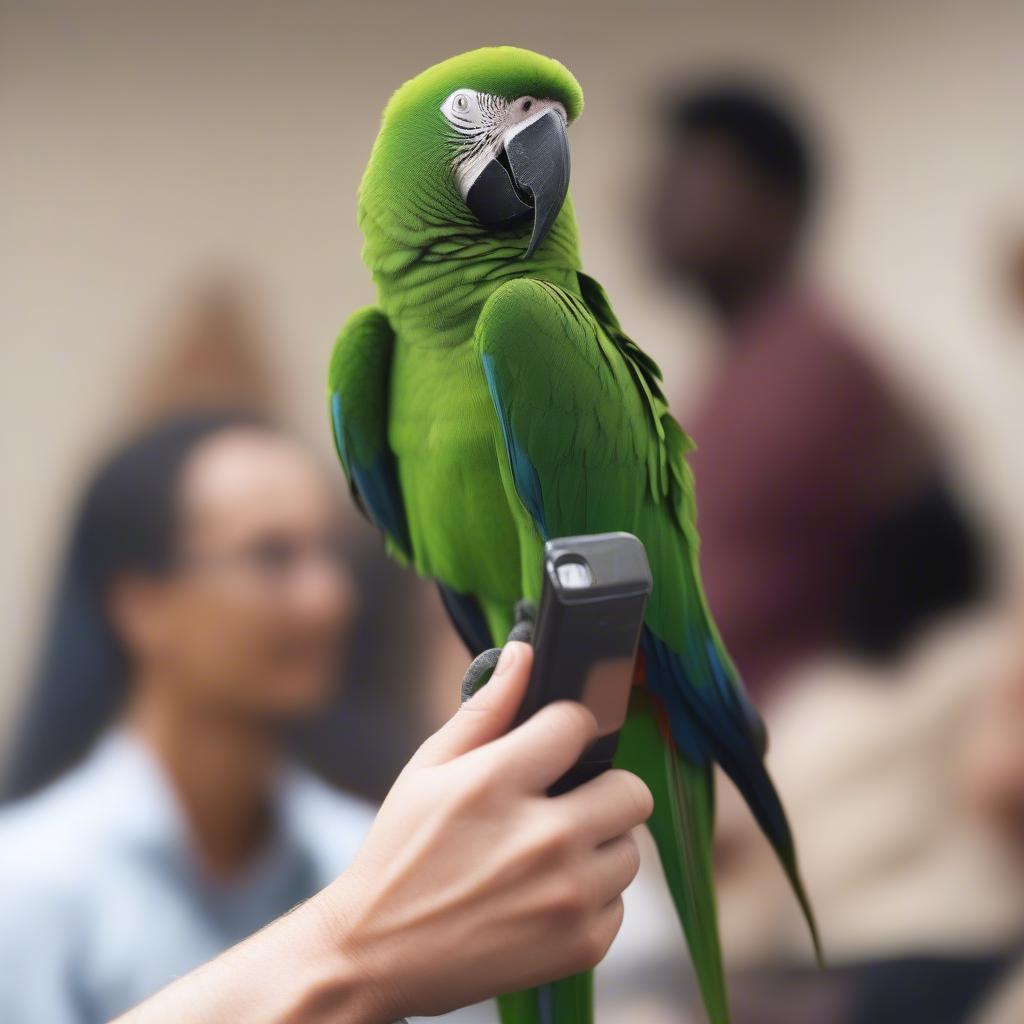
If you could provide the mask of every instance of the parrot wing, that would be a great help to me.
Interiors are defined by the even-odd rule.
[[[692,618],[700,628],[689,630],[686,658],[669,649],[653,630],[647,630],[642,641],[652,689],[666,693],[670,710],[678,693],[689,705],[671,717],[696,722],[711,739],[710,752],[741,790],[759,824],[776,851],[808,923],[817,958],[822,962],[822,948],[815,918],[799,874],[795,848],[783,808],[762,763],[769,743],[766,729],[722,643],[700,589],[696,555],[700,545],[694,529],[697,517],[691,477],[684,457],[693,445],[672,417],[658,386],[662,377],[656,364],[624,333],[601,284],[581,272],[577,274],[582,297],[596,319],[627,360],[633,361],[647,379],[648,392],[660,399],[664,431],[660,438],[670,448],[669,463],[674,485],[672,499],[678,521],[687,539],[689,604],[697,609]],[[686,686],[692,680],[709,681],[711,686]]]
[[[385,315],[376,307],[366,307],[353,314],[342,329],[334,347],[329,367],[328,396],[335,446],[355,500],[364,513],[384,534],[391,553],[404,563],[411,561],[412,549],[406,513],[398,479],[396,458],[387,440],[389,380],[394,335]]]
[[[817,947],[817,932],[796,866],[795,848],[782,806],[763,764],[765,732],[721,644],[700,590],[692,487],[685,456],[692,444],[666,409],[657,365],[622,332],[601,286],[580,274],[580,296],[546,282],[520,278],[496,289],[481,312],[475,337],[506,450],[516,494],[543,537],[627,529],[637,534],[647,547],[656,578],[641,642],[646,692],[632,703],[641,712],[623,733],[623,748],[629,767],[643,775],[655,793],[667,797],[670,807],[655,810],[654,832],[708,1008],[714,1021],[727,1020],[710,857],[712,829],[712,761],[717,761],[734,780],[775,849],[807,917]],[[673,758],[642,740],[652,710],[675,749]]]
[[[658,365],[624,333],[602,286],[595,280],[580,272],[578,276],[582,298],[606,334],[613,339],[623,357],[637,364],[637,372],[645,377],[647,392],[653,396],[657,404],[655,416],[660,419],[663,428],[659,438],[669,449],[668,461],[674,484],[671,502],[681,529],[687,537],[690,547],[695,553],[699,546],[691,525],[696,522],[696,510],[691,482],[685,461],[686,453],[692,449],[692,443],[668,412],[667,404],[660,389],[661,374]],[[767,748],[767,733],[759,714],[751,702],[716,633],[707,610],[703,609],[711,639],[714,643],[716,658],[722,663],[720,672],[713,672],[729,690],[728,700],[734,704],[741,720],[745,722],[758,754],[763,757]]]

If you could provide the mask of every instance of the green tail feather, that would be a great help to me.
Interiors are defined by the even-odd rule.
[[[593,1017],[593,974],[591,970],[533,990],[500,996],[498,1002],[501,1024],[591,1024]]]
[[[640,686],[632,694],[629,717],[621,737],[615,764],[641,776],[653,793],[655,809],[648,825],[657,847],[670,892],[685,934],[698,983],[711,1024],[728,1024],[729,1014],[719,936],[711,854],[714,822],[714,800],[712,766],[695,767],[675,752],[674,746],[660,731],[658,710],[649,694]]]

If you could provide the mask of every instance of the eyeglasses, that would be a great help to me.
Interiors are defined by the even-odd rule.
[[[315,564],[339,573],[346,570],[347,562],[341,541],[337,538],[299,539],[280,537],[265,537],[233,550],[216,553],[200,554],[183,557],[178,564],[179,572],[211,572],[238,571],[246,573],[268,586],[279,587],[286,584],[296,576],[299,571],[309,565]]]

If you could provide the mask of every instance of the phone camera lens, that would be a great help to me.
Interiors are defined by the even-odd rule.
[[[566,589],[585,589],[593,583],[593,577],[590,568],[585,562],[574,560],[565,560],[558,563],[555,568],[556,574],[560,585]]]

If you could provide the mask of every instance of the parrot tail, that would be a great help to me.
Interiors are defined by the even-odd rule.
[[[593,1024],[593,971],[587,971],[531,990],[499,996],[498,1003],[501,1024]]]
[[[795,845],[785,811],[763,762],[767,735],[717,637],[710,630],[702,640],[692,635],[685,658],[669,648],[649,629],[645,629],[643,640],[647,685],[664,703],[673,740],[684,759],[696,764],[718,763],[741,792],[756,821],[776,853],[807,923],[818,964],[823,966],[824,960],[818,927],[800,875]]]
[[[712,1024],[729,1024],[729,1011],[721,956],[712,862],[714,803],[712,766],[693,764],[677,752],[670,736],[668,720],[655,698],[642,686],[634,686],[628,720],[622,732],[616,763],[638,774],[649,787],[654,798],[655,812],[647,824],[656,844],[672,899],[683,927],[704,1005]]]

